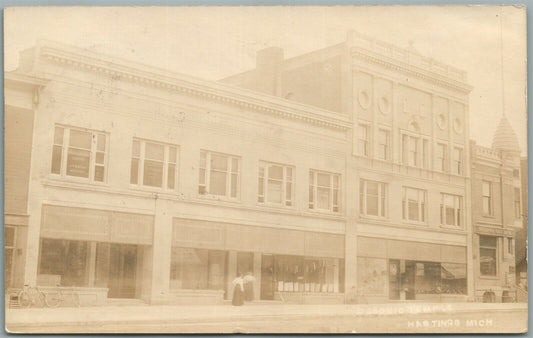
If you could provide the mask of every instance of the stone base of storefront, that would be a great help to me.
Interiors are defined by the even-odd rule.
[[[98,306],[105,305],[106,303],[108,292],[108,288],[79,287],[70,288],[66,287],[40,286],[39,289],[46,294],[47,293],[58,292],[60,289],[65,299],[61,306],[73,306],[72,297],[72,292],[76,293],[79,297],[80,302],[80,306]]]
[[[153,298],[150,300],[150,304],[157,304],[180,305],[211,305],[222,304],[224,300],[224,290],[173,290],[164,296],[166,297]]]
[[[344,304],[344,293],[322,293],[290,292],[274,292],[274,299],[279,300],[290,303],[305,304]]]

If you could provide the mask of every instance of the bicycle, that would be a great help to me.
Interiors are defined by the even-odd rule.
[[[80,307],[80,300],[79,295],[74,289],[74,287],[71,288],[69,294],[65,293],[62,287],[58,285],[59,290],[47,292],[45,295],[45,302],[48,307],[54,308],[58,307],[69,298],[66,296],[70,296],[70,301],[71,299],[73,307]]]
[[[28,308],[35,305],[39,307],[44,307],[46,304],[45,298],[45,294],[36,286],[32,287],[26,284],[21,291],[17,294],[18,301],[21,307]]]

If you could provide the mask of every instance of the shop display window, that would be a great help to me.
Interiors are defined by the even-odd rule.
[[[310,292],[333,293],[344,292],[344,263],[342,259],[328,258],[308,258],[301,256],[285,256],[279,255],[274,257],[274,272],[273,276],[277,292]]]
[[[50,275],[59,276],[59,281],[62,286],[88,286],[88,248],[89,242],[68,240],[42,238],[41,242],[41,246],[39,264],[39,275]]]
[[[170,280],[170,289],[215,290],[224,290],[226,279],[226,251],[189,248],[182,248],[174,247],[172,250]]]

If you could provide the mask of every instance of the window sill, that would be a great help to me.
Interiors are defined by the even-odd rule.
[[[161,188],[141,185],[138,185],[130,184],[129,190],[134,190],[140,192],[158,194],[158,193],[162,194],[173,195],[178,195],[179,193],[175,190]]]
[[[442,224],[441,223],[440,228],[450,230],[464,231],[465,230],[463,226],[459,226],[447,225]]]
[[[407,220],[403,220],[402,223],[403,224],[409,225],[422,226],[428,227],[430,225],[426,222],[415,221]]]
[[[383,221],[387,221],[390,219],[386,216],[376,216],[372,215],[360,214],[359,218],[363,220],[370,220]]]
[[[294,210],[295,210],[295,206],[294,205],[290,206],[287,206],[280,203],[281,204],[271,203],[266,202],[268,203],[257,202],[257,204],[256,204],[258,207],[275,209]]]
[[[489,280],[498,280],[500,279],[499,276],[490,276],[480,275],[479,277],[480,279]]]
[[[342,214],[339,210],[339,212],[335,212],[330,210],[322,209],[312,209],[308,208],[307,211],[311,213],[324,215],[341,216],[342,216]]]
[[[232,198],[225,196],[223,196],[206,194],[204,195],[198,195],[198,199],[202,200],[217,201],[235,203],[241,203],[241,200],[237,198]]]
[[[110,187],[109,183],[97,181],[90,181],[89,179],[83,178],[79,178],[70,176],[66,176],[58,175],[51,174],[48,178],[49,181],[55,182],[59,182],[69,184],[73,184],[89,186],[93,186]]]

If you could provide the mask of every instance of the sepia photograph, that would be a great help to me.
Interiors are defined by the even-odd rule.
[[[66,333],[342,334],[407,333],[524,333],[528,331],[527,64],[526,7],[517,5],[328,6],[4,7],[4,178],[5,330],[9,333],[61,334]]]

